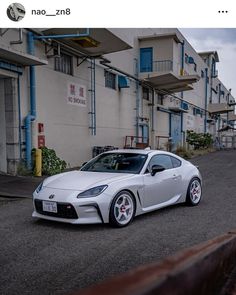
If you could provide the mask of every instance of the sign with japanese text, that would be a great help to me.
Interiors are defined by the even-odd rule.
[[[73,105],[74,105],[82,107],[86,107],[87,103],[86,94],[86,86],[75,83],[69,82],[67,87],[67,103]]]

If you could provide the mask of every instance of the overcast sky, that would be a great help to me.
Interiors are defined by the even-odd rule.
[[[196,51],[217,51],[218,53],[220,62],[216,64],[219,71],[219,78],[224,85],[228,88],[232,88],[232,93],[235,99],[236,97],[236,29],[232,28],[228,28],[224,29],[223,28],[217,29],[179,29],[188,41]]]

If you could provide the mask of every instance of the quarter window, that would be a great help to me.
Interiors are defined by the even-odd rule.
[[[55,71],[58,71],[69,75],[73,75],[73,57],[69,55],[62,53],[61,53],[60,57],[56,57],[54,67]]]
[[[160,165],[164,167],[165,169],[169,169],[173,168],[173,166],[172,161],[170,156],[166,155],[158,155],[154,156],[150,161],[149,166],[149,171],[150,171],[152,166],[155,165]]]
[[[173,164],[173,168],[176,168],[181,166],[181,161],[178,159],[174,157],[171,157],[172,163]]]

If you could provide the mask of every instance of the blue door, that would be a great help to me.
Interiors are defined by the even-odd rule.
[[[179,114],[173,114],[173,113],[169,116],[171,116],[170,125],[171,123],[171,129],[172,147],[172,151],[175,151],[179,145],[180,147],[181,145],[182,140],[181,131],[181,115]]]
[[[153,48],[151,47],[147,48],[140,48],[140,72],[152,72],[153,70]]]

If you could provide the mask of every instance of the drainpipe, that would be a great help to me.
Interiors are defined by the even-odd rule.
[[[34,66],[30,66],[30,111],[26,117],[25,120],[25,130],[26,150],[26,165],[28,169],[31,169],[32,167],[31,159],[32,141],[31,122],[35,120],[36,118],[36,85],[35,74],[35,70]],[[28,35],[28,53],[32,55],[34,55],[34,37],[33,33],[29,32]]]
[[[172,126],[172,114],[170,111],[169,116],[169,144],[168,151],[171,152],[172,150],[172,136],[171,132]]]
[[[153,134],[154,130],[154,91],[152,88],[152,95],[151,110],[152,115],[151,118],[151,130]]]
[[[136,83],[135,81],[136,87],[136,105],[135,110],[136,108],[136,122],[135,126],[136,132],[136,136],[139,136],[139,109],[140,105],[139,90],[139,84],[138,75],[139,63],[137,58],[134,59],[135,63],[135,76],[136,80],[135,78]]]
[[[181,44],[181,75],[184,75],[184,53],[185,55],[184,51],[185,41],[183,40]],[[181,112],[181,133],[182,144],[184,144],[183,135],[184,134],[183,127],[183,112]],[[181,93],[181,98],[183,101],[184,95],[183,90]],[[181,102],[181,108],[182,106],[182,100]]]
[[[140,83],[136,82],[136,136],[139,136],[139,109],[140,105],[139,96],[139,84]]]
[[[207,131],[207,103],[208,87],[208,68],[205,68],[205,112],[204,127],[204,133],[208,132]]]
[[[183,76],[184,74],[184,51],[185,41],[184,39],[181,43],[181,66],[180,75]]]
[[[19,151],[20,161],[22,158],[22,144],[21,127],[21,104],[20,87],[20,76],[18,73],[17,84],[18,100],[18,120],[19,128],[18,126],[19,138]]]
[[[218,102],[220,105],[221,99],[221,83],[219,83],[219,91]],[[219,114],[218,119],[218,131],[220,128],[220,124],[221,118]]]

